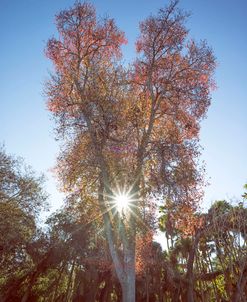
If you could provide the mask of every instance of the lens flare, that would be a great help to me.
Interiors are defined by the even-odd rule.
[[[116,195],[114,199],[114,201],[116,205],[118,212],[123,213],[121,212],[126,212],[126,211],[129,207],[130,203],[130,199],[128,195],[129,194],[122,193],[117,195]]]

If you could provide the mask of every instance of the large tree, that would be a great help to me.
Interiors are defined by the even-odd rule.
[[[197,168],[199,123],[204,116],[210,103],[210,90],[214,85],[212,76],[215,66],[215,60],[211,50],[204,42],[198,44],[194,41],[188,38],[188,31],[184,24],[188,15],[177,8],[177,1],[173,1],[164,9],[160,9],[156,15],[152,15],[140,24],[140,35],[136,44],[138,57],[128,70],[121,65],[121,45],[126,42],[124,35],[117,27],[112,19],[103,19],[97,20],[95,10],[91,4],[78,2],[70,9],[63,11],[55,17],[59,36],[48,41],[46,51],[47,56],[52,60],[55,70],[46,85],[49,109],[53,114],[57,122],[58,135],[65,143],[58,162],[58,173],[64,189],[86,205],[94,206],[95,214],[103,217],[104,228],[110,252],[123,293],[123,301],[135,302],[135,265],[136,233],[142,231],[144,225],[148,228],[152,227],[152,203],[155,197],[172,200],[184,214],[189,213],[194,209],[201,196],[202,177]],[[127,207],[117,205],[117,194],[124,203],[128,197]]]

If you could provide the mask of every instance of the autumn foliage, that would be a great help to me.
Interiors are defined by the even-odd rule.
[[[153,230],[155,211],[151,202],[154,198],[172,201],[177,209],[172,216],[188,234],[193,234],[196,222],[195,210],[202,196],[203,176],[198,166],[200,121],[204,118],[210,103],[210,90],[215,86],[213,76],[215,61],[212,51],[205,42],[197,43],[188,37],[188,31],[185,26],[186,13],[177,8],[177,1],[172,1],[168,6],[140,23],[140,34],[136,43],[137,58],[129,67],[123,66],[121,59],[121,47],[126,41],[124,33],[119,30],[112,19],[97,19],[95,10],[91,4],[77,2],[74,7],[57,15],[56,20],[58,38],[51,38],[47,43],[46,56],[53,62],[54,72],[46,86],[49,109],[57,121],[57,135],[63,138],[65,143],[58,162],[57,170],[64,191],[77,197],[78,202],[94,205],[96,217],[102,215],[110,252],[123,292],[123,301],[132,302],[134,298],[136,236],[143,225]],[[112,203],[114,192],[120,187],[123,191],[126,187],[133,199],[127,216],[121,216]]]

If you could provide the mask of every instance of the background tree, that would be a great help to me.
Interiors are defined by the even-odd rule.
[[[199,213],[201,224],[196,227],[194,234],[184,237],[184,233],[174,225],[174,230],[173,247],[168,248],[168,260],[172,280],[167,284],[171,285],[165,290],[168,301],[200,301],[245,301],[246,295],[246,262],[246,208],[241,201],[235,206],[226,201],[216,201],[206,213]],[[170,228],[166,229],[167,219],[161,219],[160,223],[164,232],[170,232]]]
[[[37,177],[30,167],[25,166],[23,160],[6,154],[3,145],[0,150],[0,273],[1,279],[0,286],[7,296],[12,291],[16,294],[15,290],[23,276],[27,274],[33,266],[33,257],[35,257],[35,245],[41,239],[37,225],[39,211],[45,208],[47,196],[43,188],[43,177]]]
[[[181,230],[180,225],[173,221],[167,222],[167,212],[172,210],[171,204],[161,210],[165,212],[165,219],[160,219],[161,231],[169,233],[169,242],[174,242],[163,252],[160,245],[153,241],[153,233],[140,227],[136,240],[136,301],[193,301],[197,302],[222,301],[245,301],[247,296],[246,288],[247,280],[246,257],[246,218],[247,212],[243,202],[233,205],[225,201],[216,201],[206,213],[196,213],[201,223],[197,227],[194,232],[189,235]],[[37,230],[34,236],[22,238],[23,227],[12,213],[13,220],[16,224],[15,229],[21,240],[20,246],[14,245],[14,251],[8,249],[7,241],[3,244],[5,259],[12,258],[17,262],[5,262],[0,271],[1,301],[7,302],[22,301],[30,301],[34,302],[49,301],[77,302],[81,301],[110,302],[122,300],[122,292],[107,245],[105,234],[102,229],[103,219],[97,216],[93,207],[86,207],[93,203],[82,202],[78,196],[71,194],[64,207],[49,217],[45,234]],[[6,238],[10,238],[13,228],[5,216],[7,225]],[[4,214],[1,207],[0,215]],[[117,251],[122,252],[121,247]],[[30,228],[27,223],[26,229]]]

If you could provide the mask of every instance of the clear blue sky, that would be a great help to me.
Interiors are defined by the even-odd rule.
[[[56,33],[54,22],[54,15],[62,9],[70,7],[74,1],[66,0],[0,0],[0,142],[4,142],[8,153],[16,154],[25,158],[26,162],[39,172],[43,172],[48,176],[47,189],[51,196],[52,209],[60,206],[62,197],[57,192],[54,181],[49,170],[55,163],[58,146],[54,139],[53,130],[54,123],[49,119],[49,114],[46,110],[44,97],[42,96],[43,84],[51,67],[50,62],[44,57],[44,49],[47,39]],[[218,199],[235,197],[239,198],[243,191],[243,186],[247,181],[247,42],[247,0],[181,0],[179,6],[193,13],[187,24],[192,37],[196,39],[206,39],[214,50],[218,63],[216,78],[218,89],[213,95],[212,104],[208,113],[208,118],[202,123],[201,142],[204,149],[202,159],[206,161],[207,174],[211,184],[206,190],[204,204],[209,205],[213,200]],[[126,33],[129,43],[123,50],[127,61],[134,57],[134,41],[138,34],[138,22],[154,11],[165,5],[168,1],[154,0],[127,0],[123,1],[109,0],[93,0],[99,15],[108,15],[115,18],[118,25]]]

